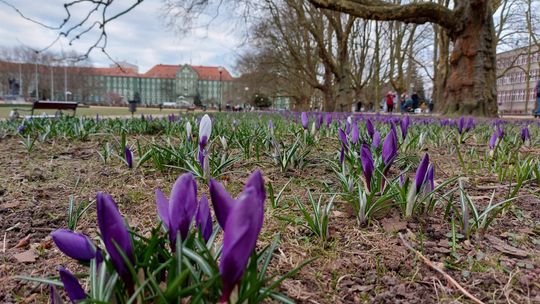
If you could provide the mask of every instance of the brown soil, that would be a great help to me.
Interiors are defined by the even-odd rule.
[[[330,222],[331,238],[324,244],[302,226],[291,224],[279,219],[276,215],[301,219],[293,200],[295,196],[305,200],[307,188],[317,194],[324,191],[323,182],[339,187],[335,175],[320,158],[332,156],[322,150],[313,152],[311,165],[302,170],[293,170],[283,173],[266,158],[257,163],[246,161],[239,163],[221,180],[232,193],[239,193],[248,174],[256,167],[261,167],[266,180],[271,181],[276,192],[293,178],[283,197],[281,208],[274,210],[268,205],[259,246],[267,245],[279,232],[282,242],[271,267],[271,273],[285,273],[306,259],[317,258],[294,277],[285,281],[281,287],[282,292],[300,303],[441,303],[470,302],[464,296],[446,282],[442,276],[430,269],[400,242],[396,230],[401,231],[414,246],[433,262],[441,267],[471,293],[486,303],[540,303],[540,211],[537,185],[529,185],[520,191],[521,198],[491,226],[485,235],[466,241],[460,239],[456,252],[452,252],[448,235],[451,230],[449,223],[442,218],[443,205],[430,216],[407,222],[402,219],[396,210],[367,227],[360,227],[349,213],[345,202],[337,200]],[[131,225],[145,231],[157,224],[153,188],[160,187],[168,191],[180,171],[158,172],[150,167],[130,171],[117,159],[106,165],[102,164],[97,152],[100,148],[97,141],[81,142],[58,140],[51,143],[39,143],[29,155],[16,138],[5,138],[0,146],[0,303],[47,303],[48,287],[13,279],[14,275],[55,276],[58,265],[76,266],[56,249],[49,236],[50,231],[66,227],[69,196],[73,195],[76,200],[93,200],[98,190],[111,193]],[[487,204],[492,191],[485,186],[506,187],[486,172],[474,172],[467,184],[468,192],[483,204]],[[431,149],[429,153],[437,167],[438,183],[457,172],[460,168],[456,159],[450,158],[445,148]],[[96,234],[95,210],[93,206],[79,222],[78,230],[95,238]],[[15,256],[22,253],[35,257],[35,262],[20,262]],[[512,248],[527,254],[511,254]],[[208,190],[202,185],[200,192]]]

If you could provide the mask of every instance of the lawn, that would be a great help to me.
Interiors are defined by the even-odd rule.
[[[131,116],[128,107],[115,107],[93,106],[88,107],[79,107],[76,112],[77,117],[78,116],[95,117],[97,113],[101,116]],[[134,115],[159,115],[178,114],[186,111],[185,110],[173,109],[164,109],[160,111],[158,108],[149,108],[139,107]],[[0,118],[8,118],[10,111],[14,108],[31,110],[31,106],[9,105],[11,106],[0,105]],[[55,114],[56,110],[36,110],[35,115],[46,113],[50,115]],[[20,111],[20,115],[29,115],[29,112],[25,111]],[[71,115],[72,111],[65,111],[65,113]]]
[[[48,302],[51,283],[62,298],[68,298],[57,276],[60,264],[74,274],[82,287],[84,297],[99,303],[124,303],[129,298],[140,303],[216,303],[227,293],[226,282],[233,288],[230,303],[258,303],[540,303],[540,125],[534,121],[467,118],[457,119],[340,113],[255,113],[212,113],[210,122],[198,112],[162,119],[72,119],[17,121],[0,121],[0,245],[0,302]],[[59,229],[70,229],[89,237],[69,237],[69,246],[50,235]],[[127,254],[120,256],[111,238]],[[101,275],[95,273],[103,255]],[[103,291],[104,286],[112,287],[112,293]],[[230,274],[238,269],[239,277]]]

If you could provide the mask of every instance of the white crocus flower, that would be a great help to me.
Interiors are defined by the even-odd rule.
[[[206,136],[206,140],[207,142],[210,138],[211,133],[212,129],[212,122],[210,118],[206,113],[202,118],[200,122],[199,129],[199,140],[200,144],[201,142]]]
[[[192,134],[192,126],[190,122],[188,121],[185,126],[187,139],[190,140],[191,140]]]

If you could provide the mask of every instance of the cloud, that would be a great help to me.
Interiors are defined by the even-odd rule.
[[[201,27],[181,37],[166,28],[160,11],[161,5],[160,1],[146,0],[130,12],[107,25],[108,42],[107,51],[113,59],[137,64],[143,73],[156,64],[175,64],[192,63],[198,65],[221,65],[233,70],[239,47],[242,41],[241,34],[235,32],[238,24],[228,21],[226,13],[212,21],[208,27]],[[0,40],[3,46],[10,47],[22,44],[35,49],[40,49],[51,43],[58,36],[58,31],[50,30],[22,18],[15,11],[4,4],[0,3]],[[26,15],[48,25],[59,25],[65,17],[63,6],[64,0],[48,0],[37,5],[35,0],[8,0]],[[51,48],[54,52],[62,50],[68,51],[74,50],[80,53],[85,53],[98,37],[99,32],[95,31],[87,34],[69,46],[69,41],[62,39]],[[89,55],[95,66],[107,66],[113,63],[99,50],[95,50]],[[81,7],[73,12],[73,16],[80,19],[88,12],[87,7]],[[211,17],[202,15],[202,24],[207,24]],[[122,4],[131,3],[124,0]]]

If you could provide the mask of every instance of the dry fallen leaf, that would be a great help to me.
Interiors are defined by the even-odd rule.
[[[493,247],[499,251],[508,255],[510,255],[518,257],[528,257],[530,254],[526,251],[509,245],[504,241],[494,236],[486,236],[487,239],[492,243]]]
[[[30,242],[29,241],[31,236],[30,234],[28,235],[19,241],[17,245],[16,244],[15,248],[23,248],[29,245]]]
[[[36,261],[36,256],[33,251],[31,249],[24,252],[17,254],[14,255],[14,258],[17,259],[18,262],[23,263],[32,263]]]
[[[381,221],[383,228],[386,232],[398,232],[406,229],[407,227],[407,222],[401,221],[400,218],[394,217],[392,218],[386,218]]]

